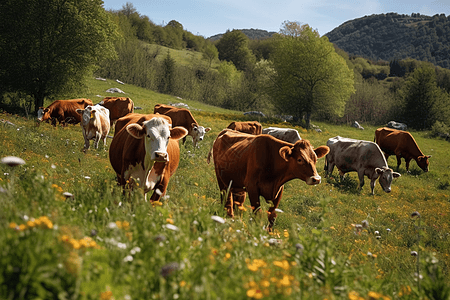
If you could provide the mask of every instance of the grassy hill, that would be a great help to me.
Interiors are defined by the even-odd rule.
[[[35,120],[4,113],[0,117],[4,122],[0,125],[1,157],[12,155],[23,158],[27,164],[14,168],[0,164],[0,299],[38,298],[85,299],[300,299],[416,299],[441,293],[441,299],[450,295],[450,222],[450,167],[448,142],[429,138],[427,132],[412,132],[422,151],[433,156],[430,160],[430,172],[424,174],[413,161],[410,174],[406,173],[404,162],[398,171],[403,175],[392,183],[392,193],[385,194],[378,184],[372,197],[368,181],[360,192],[356,173],[350,173],[342,183],[336,172],[317,186],[308,186],[298,179],[286,184],[274,232],[266,232],[268,203],[264,203],[260,214],[254,215],[246,202],[246,211],[239,211],[234,219],[227,218],[220,199],[213,166],[205,161],[216,135],[232,121],[246,119],[239,113],[156,93],[129,85],[119,85],[114,80],[98,81],[93,79],[88,82],[88,90],[72,97],[87,97],[98,103],[108,87],[120,87],[142,110],[137,112],[150,113],[156,103],[184,102],[189,105],[194,116],[201,125],[212,128],[198,149],[193,149],[190,138],[181,149],[181,160],[178,170],[169,183],[168,196],[154,205],[143,201],[142,191],[136,190],[124,195],[118,186],[105,149],[93,150],[83,153],[83,139],[80,126],[54,127],[44,123],[37,127]],[[296,127],[302,138],[310,140],[314,146],[324,145],[329,138],[337,135],[372,141],[376,127],[364,124],[365,130],[314,122],[323,132],[309,131]],[[316,168],[323,177],[324,159],[320,159]],[[264,126],[291,126],[287,123],[276,124],[262,121]],[[421,214],[420,221],[410,216],[415,210]],[[421,276],[420,287],[414,274],[418,268]],[[355,224],[362,224],[368,221],[368,226],[359,231]],[[211,216],[224,217],[224,223],[214,221]],[[387,163],[395,168],[395,159],[391,157]],[[64,192],[70,192],[75,197],[65,199]]]

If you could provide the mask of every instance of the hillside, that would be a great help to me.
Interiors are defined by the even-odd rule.
[[[271,37],[275,32],[270,32],[265,30],[257,29],[239,29],[250,39],[263,39]],[[219,40],[223,35],[223,33],[219,34],[217,34],[208,38],[209,40],[214,41]]]
[[[411,58],[423,61],[428,61],[432,63],[450,69],[450,16],[446,18],[445,14],[437,15],[432,17],[418,14],[406,15],[402,15],[394,13],[367,16],[348,21],[326,34],[330,41],[343,50],[352,55],[356,55],[366,57],[375,60],[383,60],[390,61],[394,59],[398,59]]]

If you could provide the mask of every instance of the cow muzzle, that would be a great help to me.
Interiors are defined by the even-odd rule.
[[[322,183],[321,182],[321,177],[319,175],[313,176],[312,176],[308,178],[307,177],[306,184],[310,185],[314,185]]]
[[[154,155],[154,159],[152,160],[159,162],[167,162],[168,160],[168,154],[163,152],[155,152]]]

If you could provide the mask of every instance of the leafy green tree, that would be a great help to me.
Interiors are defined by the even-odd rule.
[[[115,55],[112,41],[116,33],[116,28],[103,7],[103,0],[68,0],[64,1],[54,0],[41,1],[35,0],[2,0],[0,4],[0,14],[1,18],[0,31],[0,94],[9,91],[23,92],[34,97],[35,110],[42,106],[46,97],[50,97],[79,85],[83,78],[91,72],[100,59]]]
[[[286,21],[275,40],[275,49],[271,57],[272,64],[275,71],[274,84],[272,95],[275,104],[281,112],[292,114],[298,118],[305,117],[306,127],[310,128],[311,113],[316,112],[323,114],[333,114],[342,115],[347,101],[354,90],[354,78],[353,71],[348,68],[344,58],[337,54],[332,43],[326,37],[322,37],[307,25],[301,25],[297,22]]]
[[[430,67],[417,68],[406,81],[404,87],[401,92],[404,102],[404,119],[408,126],[417,129],[429,129],[437,121],[442,121],[448,124],[449,110],[449,98],[447,93],[436,85],[436,74],[434,69]]]
[[[174,87],[175,65],[175,60],[170,56],[170,52],[168,51],[166,56],[162,63],[162,74],[159,85],[158,86],[158,91],[162,93],[169,94],[173,93]]]
[[[218,51],[216,47],[213,44],[209,43],[205,46],[205,47],[203,51],[203,58],[208,60],[209,62],[209,67],[211,67],[212,62],[216,59],[218,58]]]
[[[231,62],[235,65],[237,69],[242,71],[246,70],[252,66],[255,62],[255,58],[248,46],[248,39],[244,33],[239,30],[235,30],[231,31],[228,30],[216,44],[219,54],[219,60],[225,60]]]

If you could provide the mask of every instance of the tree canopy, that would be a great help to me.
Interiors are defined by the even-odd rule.
[[[233,62],[237,69],[243,71],[249,68],[249,66],[255,64],[255,58],[253,54],[250,50],[248,46],[248,39],[242,31],[238,30],[234,30],[232,31],[227,31],[223,36],[216,44],[219,54],[219,59]]]
[[[299,118],[305,116],[307,128],[309,128],[311,113],[316,112],[322,114],[335,114],[340,115],[344,112],[345,104],[354,90],[353,71],[349,69],[344,59],[336,53],[334,47],[326,37],[320,37],[317,31],[312,30],[309,26],[287,21],[277,37],[275,43],[275,49],[271,56],[271,60],[275,71],[273,98],[276,104],[282,112],[292,114]]]
[[[8,91],[20,91],[33,96],[35,100],[35,110],[42,106],[45,98],[70,89],[80,82],[82,78],[90,72],[98,61],[104,57],[113,56],[115,52],[111,40],[114,36],[115,26],[110,20],[102,5],[104,1],[98,0],[69,0],[65,1],[53,0],[42,1],[34,0],[3,0],[0,5],[1,18],[0,33],[0,83],[1,93]]]

